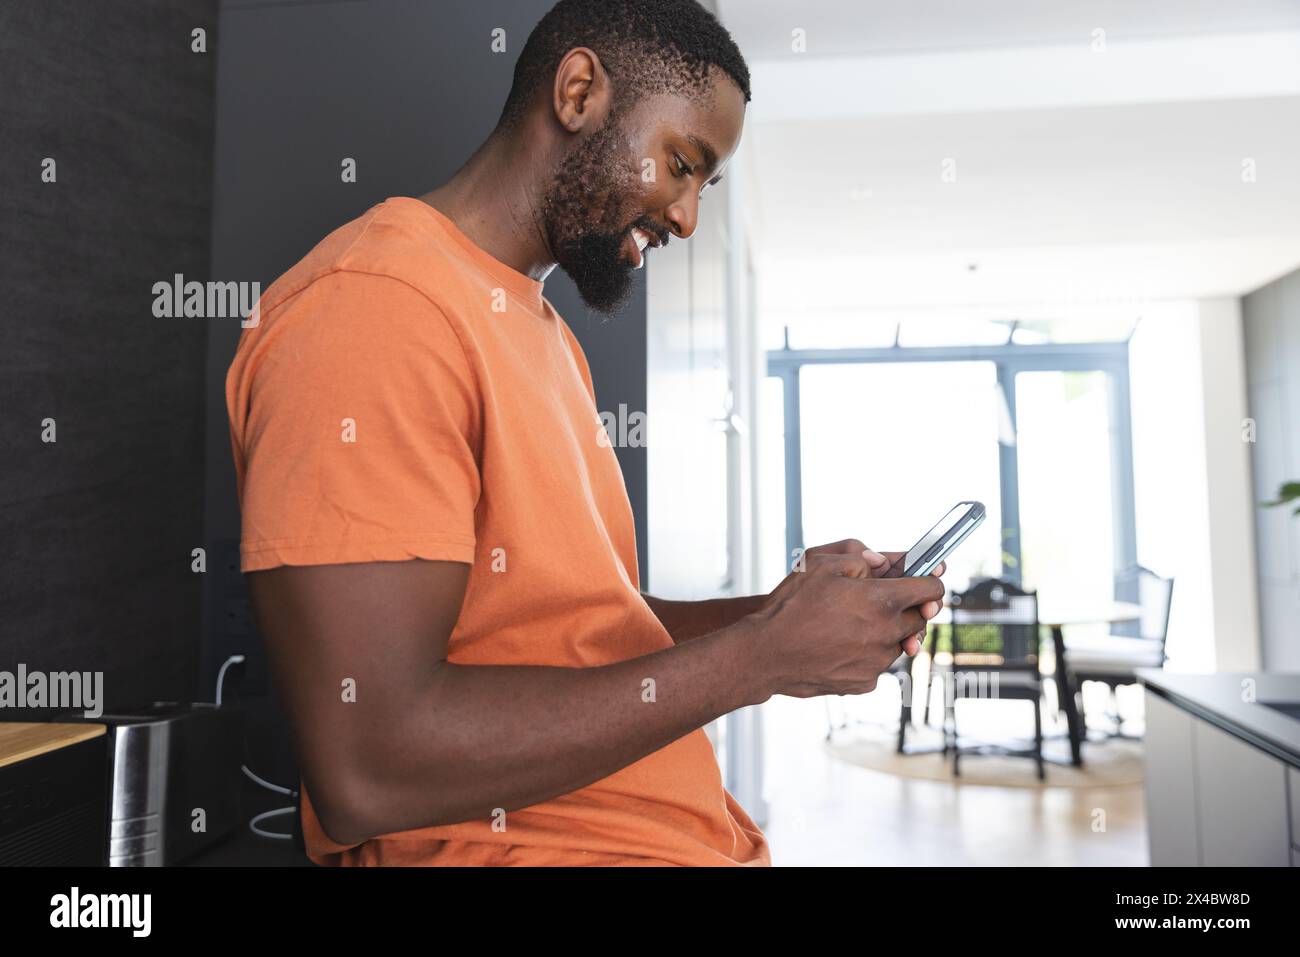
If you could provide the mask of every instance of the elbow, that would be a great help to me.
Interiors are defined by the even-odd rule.
[[[374,773],[370,762],[363,759],[364,748],[340,747],[337,741],[331,749],[309,750],[303,754],[303,778],[317,822],[327,838],[337,844],[350,847],[395,830],[385,811],[389,803],[386,776]]]
[[[413,802],[409,779],[404,781],[394,775],[399,774],[394,767],[387,767],[386,773],[376,774],[355,766],[341,768],[337,765],[307,780],[312,806],[321,829],[332,842],[350,847],[383,835],[410,829],[439,826],[467,819],[439,801],[430,800],[429,792],[419,789],[420,798]]]
[[[369,790],[347,776],[336,772],[331,772],[307,782],[311,806],[321,830],[330,841],[348,847],[355,846],[383,833],[368,802],[371,797]]]

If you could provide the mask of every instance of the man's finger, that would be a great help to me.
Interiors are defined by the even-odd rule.
[[[824,554],[813,557],[818,560],[812,567],[819,569],[826,569],[835,574],[853,578],[866,579],[871,577],[871,568],[866,559],[860,555],[846,554]]]
[[[945,594],[945,588],[941,580],[932,576],[878,580],[881,587],[887,588],[898,600],[901,605],[909,608],[922,605],[928,602],[940,602]]]
[[[885,578],[903,577],[904,565],[906,553],[898,551],[886,551],[879,553],[885,560],[876,567],[874,573],[876,577]],[[947,567],[945,562],[941,562],[930,574],[935,577],[939,577],[946,573]]]
[[[889,564],[889,559],[883,554],[876,552],[869,548],[864,548],[861,554],[873,569],[879,570],[885,567]]]
[[[837,542],[815,546],[806,550],[804,554],[812,556],[842,554],[851,554],[860,556],[866,547],[862,542],[856,539],[844,539]]]
[[[884,560],[874,566],[873,574],[879,578],[901,577],[903,570],[903,563],[906,553],[890,551],[876,553]]]
[[[924,631],[926,623],[916,608],[909,608],[900,615],[900,619],[906,628],[906,634],[910,637]]]

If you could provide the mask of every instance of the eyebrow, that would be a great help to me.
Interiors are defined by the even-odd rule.
[[[706,168],[711,172],[717,167],[717,154],[708,143],[695,134],[687,134],[686,139],[703,157]],[[721,174],[708,180],[709,185],[715,184],[723,178]]]

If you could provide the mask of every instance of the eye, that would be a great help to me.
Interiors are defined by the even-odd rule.
[[[674,154],[675,166],[675,175],[679,177],[693,175],[694,171],[679,154]]]

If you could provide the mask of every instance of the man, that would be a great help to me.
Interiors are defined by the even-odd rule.
[[[817,550],[768,597],[664,602],[639,594],[632,515],[614,453],[603,441],[587,363],[573,335],[543,296],[543,280],[558,263],[593,309],[615,312],[647,250],[695,232],[702,191],[719,179],[739,140],[750,86],[747,67],[727,32],[693,0],[563,0],[539,23],[521,53],[508,100],[495,132],[449,182],[421,198],[392,198],[331,234],[264,294],[259,325],[245,331],[226,383],[243,516],[242,560],[276,680],[291,716],[303,779],[303,820],[309,855],[321,864],[769,864],[765,837],[724,788],[704,724],[771,696],[864,693],[901,652],[911,654],[944,589],[936,579],[885,579],[889,560],[850,540]]]

